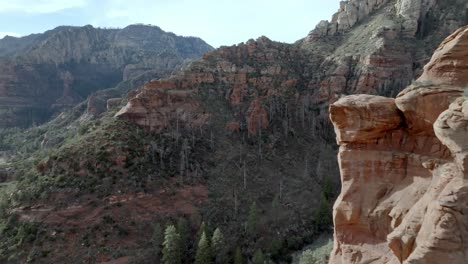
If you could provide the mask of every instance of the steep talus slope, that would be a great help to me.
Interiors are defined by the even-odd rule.
[[[52,116],[81,102],[90,94],[98,90],[112,87],[124,80],[130,79],[149,70],[159,73],[155,77],[168,76],[172,71],[183,64],[185,60],[197,58],[206,52],[212,50],[210,46],[198,38],[181,37],[163,31],[159,28],[153,26],[134,25],[121,29],[101,29],[90,26],[80,27],[60,27],[42,34],[37,34],[21,38],[14,38],[8,37],[0,40],[0,68],[2,73],[0,77],[0,128],[19,126],[23,127],[44,122]]]
[[[402,91],[395,99],[366,95],[355,95],[343,98],[330,106],[330,116],[335,128],[340,149],[338,154],[342,183],[342,191],[334,206],[335,244],[330,263],[466,263],[468,259],[468,246],[463,242],[468,232],[466,225],[467,218],[464,212],[468,209],[467,185],[468,131],[468,103],[464,89],[468,83],[466,76],[468,61],[465,53],[468,42],[468,27],[463,27],[446,39],[436,51],[419,81]]]

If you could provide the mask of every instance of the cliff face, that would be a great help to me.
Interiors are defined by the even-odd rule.
[[[334,125],[340,147],[338,156],[342,183],[342,191],[334,206],[335,244],[330,263],[468,263],[468,246],[463,242],[468,232],[466,212],[468,208],[467,184],[468,170],[468,100],[462,94],[468,82],[465,78],[468,60],[464,54],[468,40],[468,26],[457,31],[443,42],[437,50],[419,80],[399,94],[396,99],[365,95],[354,95],[343,98],[330,106],[330,117]]]
[[[439,1],[410,1],[400,0],[396,1],[355,0],[341,2],[341,6],[330,22],[325,21],[320,23],[302,42],[303,46],[322,52],[324,43],[333,47],[333,43],[339,43],[325,55],[325,59],[321,66],[322,74],[311,81],[309,87],[319,88],[317,99],[322,102],[333,103],[343,95],[357,94],[361,93],[394,96],[421,74],[423,66],[431,56],[434,48],[447,36],[467,23],[464,17],[467,9],[466,1],[461,0]]]
[[[199,112],[203,111],[199,106],[204,105],[200,98],[209,94],[219,100],[225,101],[233,113],[231,121],[243,125],[251,134],[255,134],[261,128],[266,129],[269,124],[269,118],[264,105],[273,105],[272,100],[282,98],[288,101],[292,95],[296,94],[296,100],[305,101],[310,100],[310,94],[300,94],[298,90],[306,84],[301,71],[311,71],[307,69],[299,68],[307,62],[306,53],[298,48],[292,48],[288,45],[274,42],[262,36],[257,41],[251,40],[244,44],[232,47],[224,47],[212,52],[205,54],[203,60],[192,63],[183,71],[166,80],[156,80],[149,83],[134,93],[129,94],[129,103],[115,116],[126,119],[151,130],[161,131],[169,126],[171,120],[179,118],[181,122],[189,127],[193,127],[194,123],[208,123],[206,116],[214,115],[218,113],[206,113],[202,115],[204,121],[199,120],[200,116]],[[270,109],[270,119],[274,113],[280,109]]]
[[[134,25],[121,29],[98,29],[90,26],[80,27],[60,27],[42,34],[38,34],[20,38],[6,37],[0,41],[0,127],[25,126],[46,121],[49,117],[82,101],[90,94],[98,90],[113,87],[118,83],[138,76],[150,70],[157,73],[158,77],[168,76],[172,71],[183,64],[185,60],[197,58],[212,48],[200,39],[180,37],[163,31],[157,27],[138,25]]]
[[[339,11],[335,14],[330,22],[322,22],[304,39],[293,45],[274,43],[264,38],[230,47],[223,47],[207,55],[201,60],[187,67],[168,81],[174,84],[168,89],[193,89],[195,94],[203,91],[203,86],[219,86],[223,91],[218,90],[220,96],[224,96],[234,108],[241,108],[242,112],[248,112],[248,104],[254,100],[267,101],[274,97],[287,97],[286,94],[295,94],[299,102],[305,102],[322,115],[326,115],[328,104],[336,101],[344,95],[363,93],[390,96],[394,96],[409,84],[423,72],[423,65],[427,62],[437,45],[448,35],[465,23],[466,2],[462,0],[438,1],[399,1],[354,0],[342,1]],[[147,92],[143,92],[117,115],[131,120],[132,105],[138,106],[138,125],[143,123],[151,127],[150,120],[157,120],[151,117],[153,110],[143,106],[148,117],[141,111],[141,100]],[[156,83],[151,89],[158,88]]]

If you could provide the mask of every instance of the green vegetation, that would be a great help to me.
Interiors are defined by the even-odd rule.
[[[216,228],[214,232],[211,240],[212,244],[212,251],[214,255],[215,263],[219,264],[226,263],[228,262],[227,257],[226,247],[224,235],[222,233],[220,227]]]
[[[212,259],[210,246],[205,232],[204,231],[201,235],[198,245],[198,246],[195,259],[195,264],[208,264],[212,263],[211,259]]]
[[[153,234],[151,239],[152,247],[153,245],[154,254],[158,260],[161,253],[161,247],[164,241],[164,236],[161,225],[158,223],[156,223],[153,227]]]
[[[180,247],[182,259],[187,259],[188,257],[188,253],[190,236],[188,223],[186,219],[182,217],[180,217],[177,222],[177,231],[179,235],[180,239]]]
[[[164,246],[162,253],[163,253],[162,262],[162,263],[167,264],[178,264],[182,263],[181,259],[180,246],[180,237],[175,227],[176,226],[170,225],[166,228],[165,233],[165,239],[163,244]]]
[[[246,230],[248,235],[249,234],[251,236],[256,236],[257,232],[258,222],[258,211],[257,207],[256,202],[253,202],[250,207],[246,225]]]
[[[320,241],[320,243],[311,249],[309,249],[303,252],[300,258],[299,264],[320,264],[327,263],[328,259],[333,247],[333,241],[329,239],[329,240]]]
[[[261,250],[257,250],[254,255],[253,259],[253,263],[256,264],[264,264],[265,262],[265,258],[262,251]]]
[[[241,250],[238,246],[235,251],[234,262],[234,264],[244,264],[244,258]]]

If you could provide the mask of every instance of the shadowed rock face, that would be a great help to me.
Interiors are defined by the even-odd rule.
[[[409,264],[424,263],[468,263],[468,246],[463,242],[468,233],[466,212],[468,208],[468,161],[468,99],[463,96],[463,87],[468,84],[462,77],[468,65],[468,58],[460,55],[468,43],[466,27],[455,32],[439,47],[418,83],[407,88],[394,99],[365,95],[357,95],[343,98],[330,106],[330,117],[335,127],[340,148],[338,155],[342,182],[342,191],[334,206],[335,244],[330,263],[405,263]],[[432,84],[422,84],[429,78]],[[375,108],[377,101],[381,107]],[[445,68],[450,74],[445,75]]]
[[[155,26],[132,25],[122,29],[101,29],[90,26],[80,27],[60,27],[43,33],[20,38],[6,37],[0,40],[0,127],[25,126],[44,122],[53,115],[74,106],[95,91],[112,87],[122,81],[131,79],[151,70],[161,77],[167,76],[175,69],[181,66],[185,60],[198,58],[213,48],[198,38],[176,36],[171,33],[167,33]]]

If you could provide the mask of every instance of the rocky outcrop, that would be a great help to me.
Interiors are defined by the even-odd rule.
[[[320,66],[320,70],[323,74],[315,78],[309,83],[309,87],[319,87],[314,99],[318,102],[333,103],[344,95],[366,93],[394,97],[404,88],[421,75],[425,64],[437,45],[448,35],[465,24],[464,14],[466,9],[466,2],[461,0],[455,0],[448,3],[444,1],[352,1],[342,2],[342,8],[341,13],[345,12],[343,6],[357,6],[361,4],[369,6],[373,12],[365,13],[364,23],[354,23],[352,27],[341,31],[320,29],[324,26],[335,23],[321,22],[316,30],[312,31],[301,43],[306,47],[326,54],[326,49],[323,45],[328,46],[339,43],[325,58]],[[441,24],[436,21],[449,21]]]
[[[437,0],[398,0],[396,5],[397,13],[403,19],[402,28],[402,32],[408,36],[415,36],[419,28],[419,24],[422,17],[426,16],[427,12],[433,7]]]
[[[210,46],[198,38],[177,36],[172,33],[167,33],[154,26],[132,25],[122,29],[101,29],[90,26],[80,27],[60,27],[43,33],[15,39],[7,38],[0,40],[0,106],[0,127],[25,126],[41,123],[64,110],[74,106],[96,91],[116,86],[120,82],[124,80],[129,83],[149,71],[160,77],[167,77],[177,68],[181,67],[187,60],[201,57],[204,53],[213,50]],[[89,104],[88,114],[97,115],[106,109],[105,101],[110,98],[93,95]],[[113,98],[124,94],[114,94]]]
[[[235,114],[236,120],[231,120],[231,124],[223,124],[231,131],[239,131],[241,127],[245,127],[250,134],[256,134],[262,129],[266,129],[269,124],[269,113],[263,104],[268,98],[281,97],[303,84],[303,79],[297,65],[304,60],[300,49],[292,48],[288,45],[271,41],[265,37],[261,37],[255,41],[253,40],[231,47],[222,47],[216,51],[205,54],[203,60],[194,62],[189,65],[182,71],[167,80],[156,80],[147,84],[135,94],[130,95],[128,104],[115,117],[130,120],[141,126],[158,131],[167,128],[167,118],[162,118],[161,111],[166,104],[161,102],[161,98],[166,97],[165,93],[169,93],[190,95],[189,98],[181,99],[187,104],[180,109],[184,112],[199,121],[197,113],[206,111],[210,107],[205,101],[209,96],[213,97],[224,98]],[[215,114],[217,110],[213,108],[211,114]]]
[[[436,51],[430,62],[426,66],[423,74],[419,80],[425,82],[437,84],[445,84],[457,86],[462,86],[468,84],[468,67],[464,64],[468,59],[468,26],[459,29],[442,43]]]
[[[247,113],[247,128],[249,133],[252,134],[256,134],[263,129],[266,129],[268,126],[268,114],[264,107],[259,99],[256,99],[252,101]]]
[[[116,117],[128,120],[136,124],[147,128],[152,131],[160,132],[165,129],[170,128],[178,133],[180,129],[189,128],[199,128],[208,122],[210,115],[201,111],[200,104],[192,97],[197,90],[176,89],[176,84],[170,81],[156,81],[148,82],[142,89],[133,93],[134,95],[129,98],[128,104],[117,113]]]
[[[413,37],[425,30],[427,18],[431,16],[433,11],[443,5],[445,1],[431,0],[399,0],[395,1],[383,0],[349,0],[345,1],[341,1],[339,10],[332,17],[330,21],[324,20],[319,22],[315,29],[311,31],[305,39],[306,42],[313,42],[323,37],[330,36],[341,35],[360,22],[366,19],[371,15],[386,6],[393,7],[391,11],[395,15],[401,19],[401,23],[398,28],[398,33],[405,37]],[[455,0],[447,4],[458,5],[462,8],[466,8],[466,3],[461,0]],[[452,25],[446,25],[451,27],[456,25],[461,26],[455,21],[451,21],[447,23],[456,22]],[[450,16],[448,16],[449,20],[457,20]],[[457,28],[451,28],[452,31]]]
[[[406,89],[394,99],[365,95],[357,95],[343,98],[330,106],[330,117],[334,125],[340,150],[338,155],[342,182],[342,191],[334,206],[335,243],[330,262],[336,264],[347,263],[448,263],[468,263],[468,246],[463,242],[468,232],[468,228],[463,223],[468,221],[465,212],[468,208],[467,184],[468,126],[468,98],[463,97],[463,88],[468,82],[463,83],[458,77],[468,66],[468,58],[450,56],[468,43],[465,39],[466,28],[456,32],[445,41],[434,55],[423,76],[430,76],[436,84],[424,84],[425,77]],[[452,65],[455,69],[448,67],[454,79],[443,77],[439,79],[430,70],[436,68],[442,69],[442,65]]]
[[[340,1],[340,7],[338,11],[332,17],[331,21],[324,20],[319,23],[314,30],[310,32],[305,41],[313,41],[321,37],[328,36],[332,36],[336,34],[344,33],[344,32],[352,27],[357,23],[365,18],[371,13],[380,8],[388,2],[388,0],[350,0],[346,1]]]

